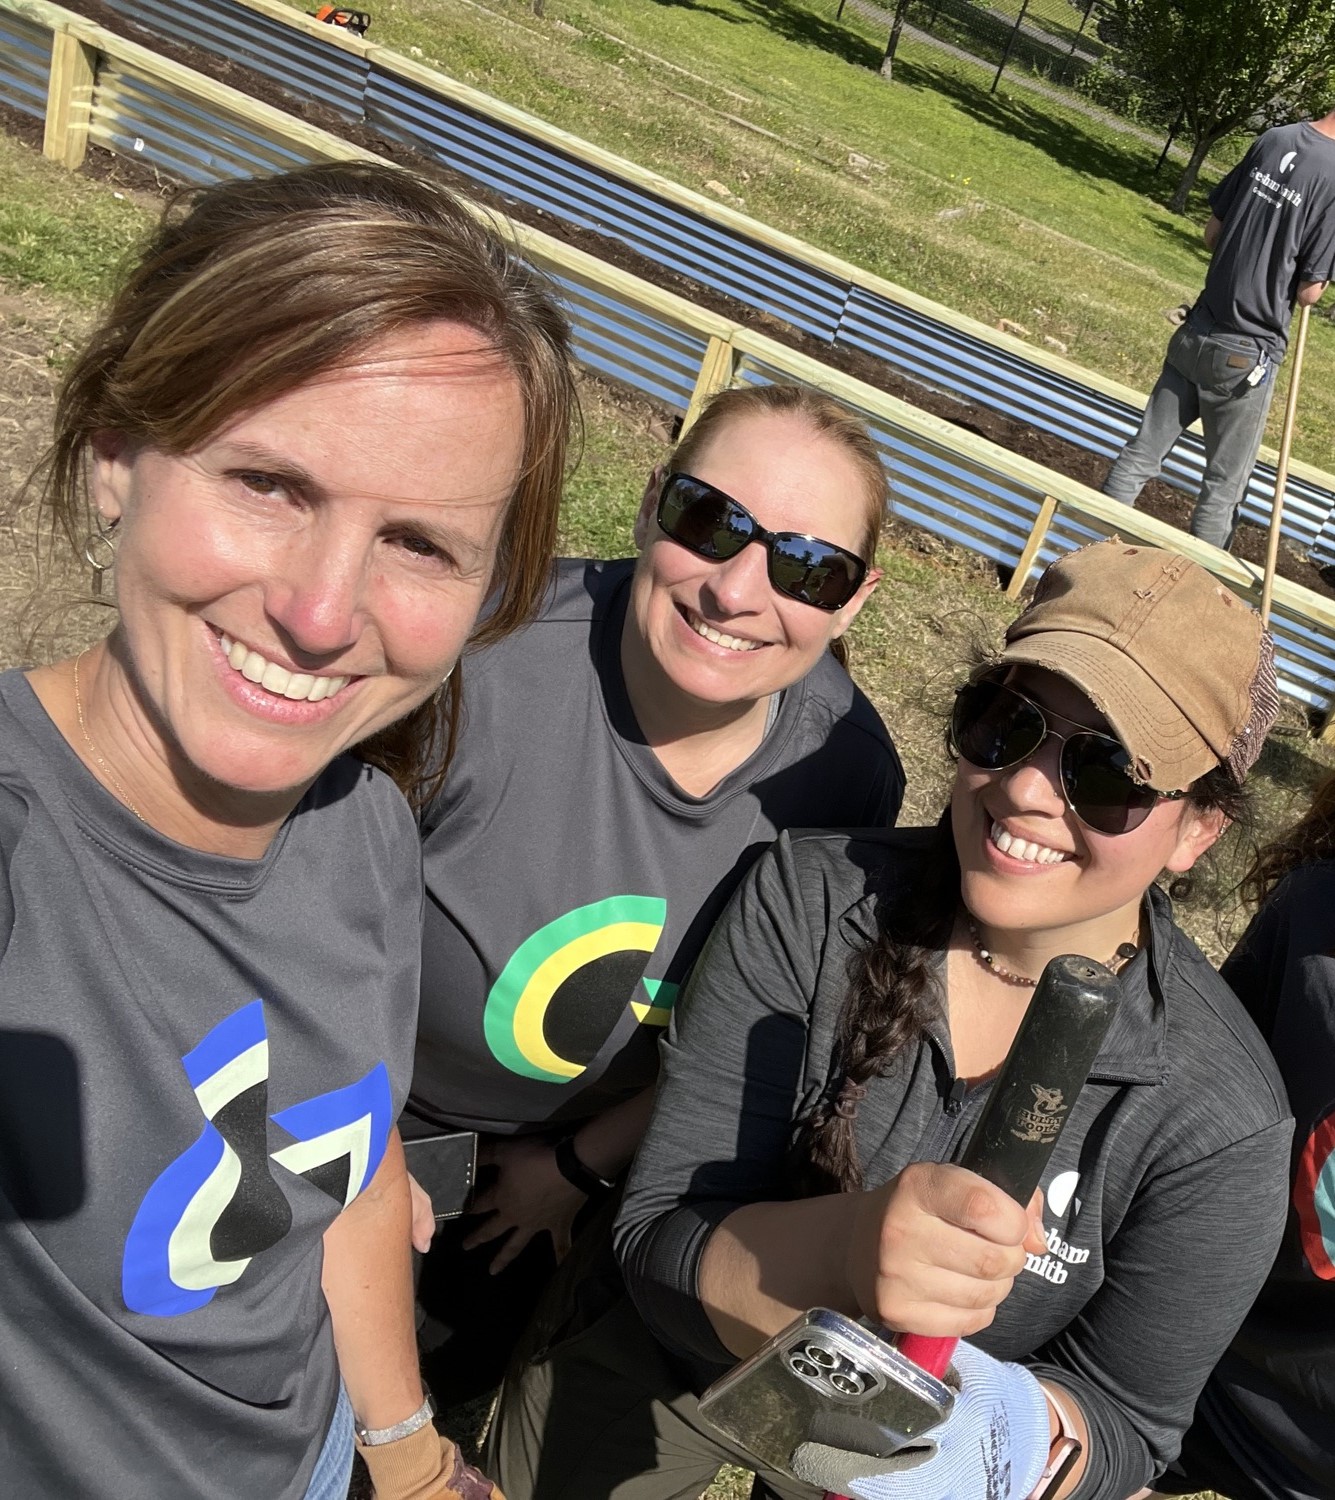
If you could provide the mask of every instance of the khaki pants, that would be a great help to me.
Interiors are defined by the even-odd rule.
[[[581,1247],[563,1264],[535,1326],[560,1327],[560,1305],[602,1303],[590,1322],[516,1362],[504,1384],[480,1467],[498,1482],[509,1500],[697,1500],[724,1463],[753,1469],[754,1462],[713,1433],[699,1418],[695,1395],[677,1364],[648,1332],[620,1284],[605,1240],[596,1267],[579,1264]],[[768,1471],[756,1493],[780,1500],[820,1500],[821,1491]],[[590,1299],[590,1288],[599,1286],[604,1296]]]

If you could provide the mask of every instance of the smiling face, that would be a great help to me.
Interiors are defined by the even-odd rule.
[[[880,577],[873,569],[853,599],[839,611],[827,612],[780,595],[769,582],[765,547],[753,543],[724,563],[702,559],[666,537],[654,521],[659,485],[651,480],[637,524],[636,538],[642,549],[633,580],[629,620],[666,688],[699,705],[748,705],[800,680],[850,625]],[[765,529],[809,534],[856,552],[863,550],[867,525],[866,481],[855,461],[835,439],[818,433],[800,414],[752,414],[727,424],[691,461],[690,473],[742,503]]]
[[[489,586],[505,516],[521,462],[524,416],[518,382],[468,327],[436,321],[373,345],[350,366],[332,371],[239,418],[188,454],[174,457],[103,434],[96,443],[92,497],[105,520],[119,520],[116,645],[89,709],[103,754],[131,770],[136,784],[176,780],[194,800],[243,806],[247,797],[295,799],[335,756],[411,711],[439,686],[468,639]]]
[[[1050,937],[1053,952],[1074,950],[1103,961],[1134,929],[1142,894],[1162,871],[1186,872],[1221,833],[1222,817],[1196,809],[1189,799],[1157,802],[1139,827],[1118,836],[1097,833],[1083,825],[1064,801],[1058,767],[1063,742],[1051,735],[1031,758],[1007,770],[988,772],[959,760],[951,804],[952,826],[962,874],[961,895],[966,907],[991,934],[1020,933],[1030,943]],[[1069,682],[1041,669],[1021,668],[1006,681],[1052,714],[1051,725],[1061,735],[1077,726],[1107,732],[1109,726],[1087,698]]]

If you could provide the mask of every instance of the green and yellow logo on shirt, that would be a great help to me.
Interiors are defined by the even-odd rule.
[[[518,947],[490,990],[484,1014],[484,1035],[493,1055],[514,1074],[561,1084],[579,1076],[605,1043],[628,1003],[639,1021],[651,1025],[666,1025],[678,986],[644,977],[644,969],[659,940],[667,918],[664,898],[622,895],[576,908],[542,927]],[[647,999],[634,998],[642,982]]]

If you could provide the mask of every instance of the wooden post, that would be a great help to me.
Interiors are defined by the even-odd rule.
[[[1274,498],[1268,533],[1266,559],[1260,612],[1263,626],[1268,626],[1270,615],[1283,509],[1286,491],[1299,388],[1310,316],[1310,305],[1303,305],[1300,312],[1297,332],[1292,353],[1291,370],[1276,473]]]
[[[1054,497],[1045,495],[1039,511],[1006,590],[1006,597],[1012,599],[1018,598],[1033,567],[1056,512],[1058,503]]]
[[[737,354],[730,340],[716,335],[710,337],[686,413],[682,421],[681,434],[685,434],[693,424],[708,397],[732,385]]]
[[[98,52],[69,33],[55,30],[52,35],[51,59],[43,145],[43,155],[71,170],[77,169],[86,157],[93,90]]]

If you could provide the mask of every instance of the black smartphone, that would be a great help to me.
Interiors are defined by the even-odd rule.
[[[438,1223],[458,1217],[467,1210],[475,1179],[478,1137],[475,1131],[443,1131],[403,1140],[407,1169],[431,1199],[434,1217]]]

